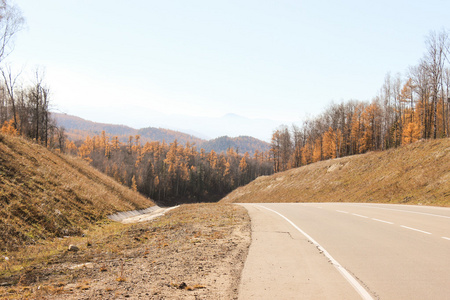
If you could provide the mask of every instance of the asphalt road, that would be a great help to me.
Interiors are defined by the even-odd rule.
[[[450,299],[450,208],[396,205],[340,203],[271,203],[269,204],[242,204],[249,212],[252,222],[252,242],[242,276],[240,288],[240,299],[445,299]]]

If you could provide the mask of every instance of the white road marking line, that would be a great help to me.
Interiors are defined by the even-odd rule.
[[[339,210],[335,210],[338,212],[348,214],[348,212]]]
[[[450,238],[446,237],[442,237],[443,239],[450,240]]]
[[[400,225],[400,227],[416,231],[431,235],[431,233],[421,230],[417,229],[402,225]]]
[[[317,247],[319,251],[327,257],[332,264],[354,288],[361,296],[364,300],[373,300],[372,296],[368,293],[360,283],[343,267],[317,242],[310,236],[302,230],[286,217],[280,213],[272,209],[265,207],[261,205],[255,205],[266,209],[275,213],[284,219],[307,238],[312,244]]]
[[[364,218],[368,218],[369,217],[361,215],[353,213],[352,214],[352,215]]]
[[[428,213],[412,211],[407,210],[395,209],[380,207],[376,206],[360,205],[353,205],[356,206],[363,207],[367,207],[379,209],[395,211],[410,213],[426,215],[431,216],[437,217],[446,218],[450,219],[450,216],[440,215]]]
[[[387,221],[374,218],[371,219],[373,220],[385,223],[390,224],[394,224],[394,223]]]

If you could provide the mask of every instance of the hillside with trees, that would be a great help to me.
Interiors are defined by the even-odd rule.
[[[157,141],[149,142],[142,144],[139,135],[130,136],[127,143],[121,143],[117,136],[110,139],[104,131],[100,136],[88,137],[78,146],[69,140],[65,151],[81,158],[91,163],[91,165],[120,182],[164,205],[170,205],[181,203],[205,201],[209,202],[217,200],[237,187],[246,184],[259,176],[272,174],[273,169],[268,152],[255,152],[252,156],[248,153],[238,154],[233,148],[229,148],[225,153],[217,153],[213,150],[208,152],[188,143],[184,146],[176,141],[169,144]]]
[[[392,76],[388,73],[379,93],[369,102],[352,100],[339,104],[332,104],[320,116],[304,121],[302,126],[283,127],[276,130],[273,134],[271,144],[271,154],[273,158],[275,172],[282,171],[310,164],[315,162],[373,151],[386,150],[413,143],[421,139],[431,139],[446,138],[450,136],[450,71],[449,67],[450,47],[450,40],[447,31],[443,30],[439,33],[431,33],[426,42],[427,52],[417,65],[409,68],[405,80],[400,75]]]
[[[241,136],[233,138],[225,136],[199,143],[199,147],[203,148],[207,152],[213,150],[219,153],[224,152],[231,148],[235,149],[236,153],[245,153],[247,152],[251,155],[258,155],[262,152],[268,152],[270,149],[270,144],[250,136]]]
[[[57,147],[61,148],[65,138],[64,132],[59,129],[50,115],[49,107],[50,101],[49,96],[50,90],[44,80],[43,72],[38,69],[35,70],[35,77],[32,83],[25,85],[24,84],[18,85],[18,83],[22,78],[19,77],[21,73],[14,73],[10,66],[4,68],[0,71],[3,77],[3,83],[0,88],[3,92],[0,96],[0,124],[2,124],[1,131],[8,134],[15,135],[20,135],[32,139],[45,146],[53,148]]]
[[[155,141],[170,143],[176,140],[182,144],[191,143],[201,143],[203,140],[188,134],[167,129],[150,127],[140,129],[136,129],[123,125],[119,125],[100,123],[89,121],[75,116],[53,112],[51,116],[55,119],[58,126],[65,129],[65,132],[69,140],[76,142],[85,140],[88,136],[92,137],[100,134],[104,131],[110,138],[117,136],[121,143],[127,143],[129,136],[133,136],[140,135],[140,138],[143,143]]]
[[[316,162],[308,165],[277,173],[270,176],[262,176],[247,185],[236,189],[219,202],[226,203],[271,202],[344,202],[389,203],[446,206],[450,206],[450,138],[433,140],[421,140],[411,144],[383,151],[379,151]]]
[[[85,140],[88,136],[91,137],[99,135],[104,131],[110,139],[116,137],[122,143],[127,143],[130,136],[134,136],[139,135],[142,143],[152,142],[156,141],[168,143],[172,143],[176,140],[178,144],[185,145],[188,143],[191,145],[195,144],[199,149],[203,148],[207,152],[213,150],[217,153],[226,152],[229,148],[233,148],[237,152],[242,154],[246,152],[253,156],[257,152],[267,152],[270,148],[270,144],[255,138],[247,136],[231,137],[225,136],[210,140],[205,140],[182,132],[161,128],[151,127],[136,129],[126,126],[93,122],[75,116],[52,112],[51,115],[55,120],[58,127],[63,128],[68,140],[78,143]]]
[[[54,114],[60,125],[67,126],[71,129],[65,130],[72,139],[84,137],[84,139],[75,141],[69,139],[61,150],[88,161],[93,166],[121,183],[155,200],[161,205],[171,205],[190,202],[216,201],[237,187],[246,184],[259,176],[272,174],[273,169],[269,153],[269,144],[251,137],[241,137],[235,138],[223,137],[210,141],[203,141],[189,135],[164,129],[149,128],[137,130],[126,126],[95,123],[77,117],[59,114]],[[109,134],[104,130],[100,134],[90,135],[100,129],[110,130]],[[181,137],[182,142],[178,141],[177,137]]]

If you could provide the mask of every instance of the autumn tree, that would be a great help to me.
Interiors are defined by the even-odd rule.
[[[260,152],[252,157],[247,153],[240,156],[235,149],[231,148],[224,153],[217,153],[213,151],[207,152],[202,148],[199,152],[195,145],[188,144],[182,145],[175,141],[169,145],[155,141],[140,145],[136,144],[136,136],[130,149],[130,144],[121,145],[117,143],[111,143],[111,148],[118,147],[105,156],[105,148],[109,145],[106,133],[100,135],[86,138],[77,149],[78,155],[91,163],[91,165],[122,183],[127,185],[150,197],[161,204],[174,204],[181,200],[185,202],[211,200],[223,195],[240,185],[245,184],[261,175],[268,175],[273,173],[272,165],[267,159],[268,155]],[[68,145],[68,149],[75,146],[71,141]]]
[[[342,135],[340,129],[334,130],[330,127],[329,126],[329,130],[324,134],[323,139],[323,158],[326,159],[335,158],[339,157],[339,152],[340,146],[342,143]]]
[[[281,171],[281,139],[280,132],[279,130],[275,130],[272,135],[271,143],[271,147],[270,151],[272,156],[274,166],[273,167],[275,172],[277,172]]]
[[[10,121],[5,121],[3,125],[1,126],[0,131],[3,134],[10,135],[15,136],[13,135],[17,135],[17,130],[14,125],[13,119],[8,120]]]
[[[420,137],[420,132],[419,125],[418,123],[410,122],[409,122],[403,132],[402,137],[402,144],[409,144],[418,141]]]

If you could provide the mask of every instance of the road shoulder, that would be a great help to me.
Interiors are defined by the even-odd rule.
[[[239,290],[239,299],[362,299],[359,295],[347,281],[318,249],[304,236],[279,216],[263,208],[248,204],[241,204],[247,209],[251,219],[252,227],[252,241],[242,275]]]
[[[108,221],[90,230],[86,230],[83,235],[57,239],[46,244],[31,246],[19,253],[10,253],[6,270],[0,259],[0,299],[191,299],[237,299],[240,276],[250,243],[250,220],[246,211],[243,207],[227,204],[188,204],[166,212],[163,216],[148,222],[140,222],[129,224]],[[77,247],[69,251],[69,245]]]

